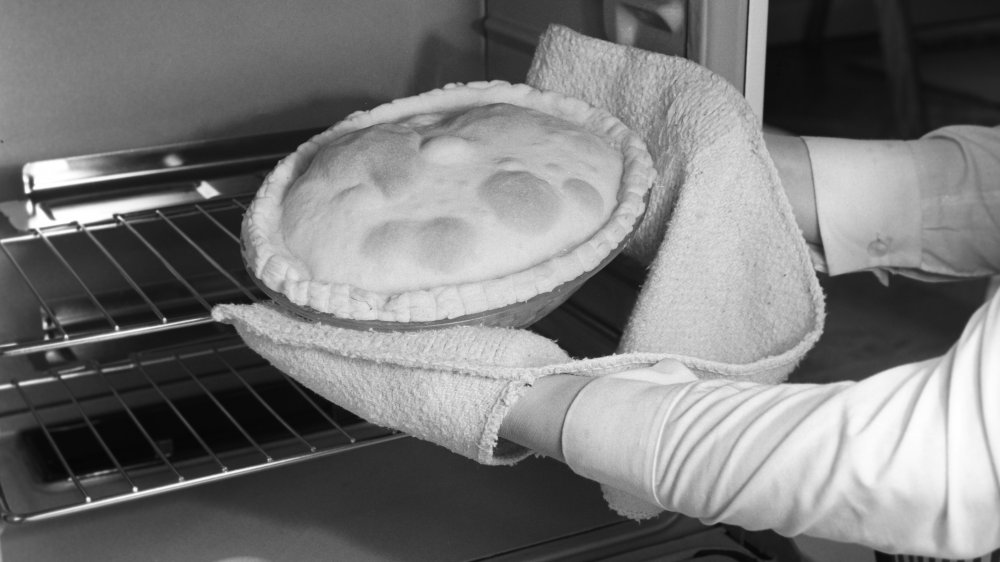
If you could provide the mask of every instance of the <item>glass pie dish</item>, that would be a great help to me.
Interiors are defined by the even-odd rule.
[[[248,270],[251,279],[281,310],[304,320],[322,323],[346,329],[384,331],[413,331],[427,329],[439,329],[457,326],[478,326],[516,328],[527,328],[560,306],[588,280],[612,261],[623,251],[632,237],[633,231],[612,251],[608,253],[598,266],[573,279],[563,283],[549,291],[537,294],[527,300],[492,309],[457,317],[426,321],[413,321],[409,322],[370,320],[357,320],[315,310],[308,306],[293,303],[283,294],[269,287],[258,278],[252,270]]]

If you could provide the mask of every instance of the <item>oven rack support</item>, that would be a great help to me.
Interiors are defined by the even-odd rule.
[[[42,321],[0,343],[0,355],[20,355],[54,350],[70,346],[142,335],[212,322],[210,314],[214,304],[258,302],[266,298],[243,267],[240,249],[239,226],[250,196],[239,196],[113,216],[113,219],[89,224],[78,223],[42,228],[0,240],[0,258],[16,276],[25,299],[34,301]]]
[[[0,343],[0,357],[31,354],[98,342],[110,341],[212,323],[211,311],[214,304],[270,301],[246,269],[241,257],[240,224],[252,195],[246,195],[119,215],[110,220],[87,224],[76,223],[39,229],[0,240],[0,270],[12,270],[24,294],[23,300],[35,303],[30,315],[36,320],[23,322],[27,332]],[[591,315],[571,298],[556,315],[567,315],[601,333],[613,349],[621,328],[606,327],[606,322]],[[64,282],[53,288],[51,279],[58,276]],[[617,262],[607,269],[615,273]],[[94,268],[100,273],[95,280]]]
[[[42,520],[173,491],[241,474],[251,473],[400,438],[405,435],[369,424],[312,394],[238,342],[176,354],[138,357],[105,365],[91,364],[49,373],[42,377],[0,385],[0,422],[23,426],[0,440],[0,453],[6,460],[0,467],[0,514],[5,522],[18,523]]]

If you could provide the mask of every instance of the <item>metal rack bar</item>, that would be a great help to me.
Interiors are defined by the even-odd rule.
[[[101,303],[60,251],[55,246],[40,230],[36,229],[33,231],[37,237],[42,240],[47,247],[70,274],[77,283],[84,291],[89,299],[111,326],[113,330],[118,331],[120,327],[105,307]]]
[[[170,219],[164,215],[160,210],[154,212],[194,249],[212,266],[238,289],[253,302],[258,302],[257,297],[251,293],[231,275],[213,258]]]
[[[161,449],[152,438],[145,427],[140,421],[132,409],[128,405],[107,376],[104,370],[99,366],[95,366],[95,371],[104,381],[124,411],[132,421],[143,437],[158,457],[162,460],[163,464],[171,470],[176,477],[177,482],[182,482],[186,479],[178,470],[176,466],[165,456]]]
[[[248,349],[242,342],[206,349],[198,349],[176,354],[160,356],[135,357],[105,365],[98,365],[92,362],[87,364],[87,368],[76,369],[58,374],[66,380],[73,380],[74,378],[89,377],[101,373],[114,373],[134,370],[140,363],[144,366],[153,366],[173,362],[175,357],[187,359],[210,355],[216,352],[226,352]],[[24,388],[35,386],[43,386],[57,381],[55,374],[21,381],[17,384]],[[1,383],[0,392],[12,390],[14,386],[13,383]]]
[[[25,329],[23,338],[15,335],[10,341],[0,341],[0,356],[19,355],[209,323],[211,308],[220,296],[244,302],[259,302],[264,298],[254,284],[222,265],[231,256],[229,247],[208,246],[208,242],[226,240],[233,243],[238,256],[240,238],[228,222],[248,207],[238,199],[244,195],[158,209],[116,214],[108,219],[92,223],[75,222],[33,229],[30,233],[0,239],[0,248],[41,308],[47,325],[43,337]],[[32,244],[44,244],[47,250],[44,258],[53,260],[50,266],[68,270],[70,280],[84,291],[78,296],[88,303],[85,308],[67,309],[85,314],[84,322],[70,321],[56,304],[48,302],[48,281],[19,261],[15,249],[20,243],[33,252]],[[97,250],[111,265],[112,275],[120,279],[137,298],[125,300],[118,287],[110,302],[86,280],[78,260],[55,242],[59,236],[73,236]],[[196,266],[198,278],[186,276],[179,260],[188,258],[192,253],[175,254],[167,250],[179,248],[171,235],[169,243],[159,238],[168,234],[177,235],[201,257]],[[126,245],[112,245],[97,234],[110,230],[119,230],[123,237],[112,240]],[[155,276],[138,276],[130,266],[133,262],[143,264]],[[197,236],[177,219],[200,220]],[[181,291],[155,292],[147,282],[163,288],[176,283]],[[145,231],[143,225],[161,224],[165,230]],[[148,310],[151,316],[136,313],[143,309]],[[204,277],[206,285],[198,285],[198,279]],[[129,241],[138,243],[134,251]]]
[[[11,505],[8,499],[7,492],[0,485],[0,512],[7,514],[12,513]]]
[[[337,447],[316,452],[282,458],[268,464],[243,467],[224,472],[214,473],[166,485],[143,489],[130,494],[94,499],[86,503],[65,505],[57,508],[17,514],[9,513],[4,514],[4,520],[9,523],[22,523],[30,521],[42,521],[73,514],[92,509],[164,494],[177,490],[197,485],[207,484],[215,481],[296,463],[309,459],[347,453],[358,449],[409,437],[405,434],[395,433],[380,436],[346,446]]]
[[[190,293],[207,311],[211,311],[211,306],[190,284],[165,257],[161,252],[157,251],[153,245],[133,227],[123,215],[115,214],[114,218],[143,244],[160,262],[171,274],[174,278],[184,286]]]
[[[117,457],[112,451],[100,434],[76,397],[69,385],[60,375],[56,375],[57,380],[61,382],[72,402],[77,409],[88,428],[118,472],[125,480],[128,484],[133,492],[138,491],[138,487],[122,466]]]
[[[239,245],[241,243],[240,238],[223,225],[218,220],[205,210],[201,204],[194,204],[193,207],[197,209],[203,216],[216,226],[231,239]]]
[[[38,426],[43,432],[49,444],[55,452],[63,468],[76,488],[83,497],[85,503],[90,503],[92,499],[91,495],[88,493],[80,480],[70,466],[63,453],[56,443],[48,427],[44,422],[38,412],[35,406],[17,382],[13,380],[12,384],[30,411]]]
[[[4,243],[0,242],[0,248],[11,262],[22,279],[26,284],[47,316],[53,323],[64,340],[68,340],[70,337],[67,331],[53,311],[19,263],[9,251]]]
[[[222,211],[231,210],[243,212],[249,207],[237,198],[229,198],[194,204],[190,203],[173,207],[160,209],[173,218],[183,218],[202,214],[193,206],[213,207],[213,211]],[[44,226],[30,231],[30,233],[14,235],[4,238],[4,243],[18,243],[37,239],[33,230],[41,230],[50,238],[56,238],[63,235],[71,235],[77,232],[74,221],[63,224]],[[122,213],[118,214],[126,218],[130,224],[136,225],[161,221],[151,210]],[[88,230],[99,231],[120,228],[118,223],[112,216],[112,219],[87,223]]]
[[[149,383],[156,392],[164,401],[185,427],[196,440],[203,449],[214,461],[219,467],[222,472],[227,472],[228,468],[211,448],[207,444],[201,436],[179,410],[174,403],[153,380],[141,363],[137,362],[136,369]]]
[[[75,222],[74,224],[80,232],[84,233],[87,238],[105,255],[108,260],[130,286],[143,300],[163,323],[167,323],[167,318],[127,272],[124,267],[96,237],[85,225]]]
[[[67,335],[59,340],[47,340],[32,342],[26,344],[10,343],[0,346],[0,355],[19,355],[42,352],[66,347],[67,342],[79,345],[118,339],[135,335],[142,335],[179,328],[212,323],[213,319],[207,314],[202,316],[173,320],[163,323],[144,324],[129,328],[122,328],[117,331],[94,332],[82,335]]]
[[[53,464],[63,467],[55,474],[61,483],[65,473],[74,487],[59,493],[56,506],[47,494],[36,504],[10,495],[0,485],[0,515],[7,522],[37,521],[156,495],[233,476],[250,473],[406,437],[402,434],[360,422],[353,430],[359,433],[351,436],[294,381],[251,352],[241,341],[169,354],[133,357],[107,365],[92,363],[26,381],[0,384],[0,392],[17,392],[24,409],[0,410],[0,417],[27,415],[33,422]],[[226,410],[228,403],[209,388],[225,388],[245,408],[259,402],[264,409],[232,410],[225,415],[234,421],[240,411],[262,423],[273,417],[287,433],[270,424],[242,425],[253,447],[244,447],[239,440],[219,435],[221,450],[201,430],[216,423],[214,414],[203,419],[189,417],[169,395],[161,376],[171,371],[170,385],[190,385],[193,376],[205,395],[185,394],[185,398],[213,399],[216,406]],[[180,454],[198,474],[185,477],[176,459],[171,459],[159,445],[124,392],[143,402],[143,408],[164,409],[163,414],[179,421],[172,437],[194,437]],[[135,444],[144,443],[153,448],[154,456],[123,463],[121,444],[109,440],[86,400],[101,400],[103,415],[127,416],[135,430],[129,450],[135,452]],[[298,394],[283,392],[286,406],[303,413],[303,399],[330,423],[329,427],[311,416],[287,418],[268,402],[271,398],[256,389],[263,383],[270,389],[283,379],[293,386]],[[81,445],[79,441],[67,442],[53,431],[86,431],[96,439],[93,452],[61,449],[67,444]],[[96,459],[99,455],[107,465],[81,473],[72,469],[78,458]],[[319,444],[306,435],[333,436],[337,439]],[[269,461],[256,454],[273,446]],[[0,464],[0,484],[11,468]],[[60,421],[56,428],[47,412],[57,413]],[[102,383],[100,388],[85,385],[88,378]],[[124,391],[119,383],[125,379],[132,382]],[[45,391],[51,385],[61,386],[58,392]],[[307,450],[297,449],[297,443],[306,444]],[[88,388],[86,397],[78,390]]]
[[[252,447],[262,454],[267,462],[272,462],[273,458],[247,431],[223,405],[219,401],[216,397],[182,361],[174,357],[179,366],[188,374],[191,379],[229,421],[239,431]]]
[[[317,446],[313,445],[298,432],[263,399],[260,395],[235,368],[218,353],[214,356],[224,365],[226,369],[240,381],[244,388],[250,392],[255,398],[287,431],[308,448],[310,452],[316,452]]]
[[[160,494],[233,476],[251,473],[309,459],[340,453],[407,436],[362,423],[357,428],[364,438],[351,436],[318,407],[294,381],[250,352],[242,342],[169,355],[137,356],[111,365],[89,364],[83,369],[76,368],[37,379],[0,385],[0,392],[17,392],[31,416],[56,460],[72,484],[75,500],[66,495],[54,507],[48,497],[38,509],[12,511],[11,498],[0,485],[0,517],[9,522],[37,521]],[[310,444],[305,452],[296,453],[289,442],[279,434],[269,434],[268,441],[279,447],[270,460],[254,461],[253,453],[264,448],[263,441],[247,426],[242,426],[258,447],[243,449],[235,442],[229,442],[223,454],[214,449],[197,429],[210,420],[187,419],[147,368],[155,366],[162,371],[179,365],[185,369],[187,376],[169,379],[171,384],[185,384],[189,377],[234,375],[241,386],[226,385],[226,378],[214,379],[229,390],[246,389],[252,392],[240,400],[245,406],[257,401],[277,420],[300,442],[310,442],[297,426],[322,435],[330,431],[316,424],[317,420],[293,422],[277,412],[251,384],[250,371],[263,368],[254,384],[287,381],[299,391],[299,396],[321,413],[347,442],[339,440],[322,445]],[[138,481],[115,455],[113,444],[105,439],[79,393],[68,382],[88,377],[101,381],[107,397],[117,404],[141,435],[141,440],[152,448],[159,462],[151,465],[142,460],[143,482]],[[166,455],[110,376],[115,373],[135,383],[136,370],[145,383],[127,388],[129,393],[155,392],[144,401],[145,407],[166,407],[181,424],[176,429],[194,437],[199,452],[196,457],[184,457],[196,467],[211,462],[216,469],[185,478],[177,464]],[[86,474],[75,473],[70,465],[73,460],[62,449],[45,418],[45,411],[52,409],[62,416],[70,412],[67,406],[82,417],[60,420],[60,427],[78,425],[97,439],[94,448],[115,466],[107,465],[130,491],[122,491],[104,470]],[[26,386],[38,386],[46,400],[41,402],[28,396]],[[45,385],[61,385],[64,391],[56,394],[43,392]],[[207,395],[215,393],[207,389],[207,380],[198,384]],[[201,358],[209,362],[187,365],[181,363]],[[19,410],[0,412],[0,417],[19,414]],[[222,370],[212,367],[212,361],[226,367]],[[301,408],[297,399],[287,405]],[[248,363],[237,354],[247,352]],[[25,502],[20,496],[14,510]],[[222,463],[223,455],[234,463]],[[215,400],[216,405],[226,408],[222,401]],[[98,478],[91,487],[88,478]],[[8,470],[0,465],[0,473]]]

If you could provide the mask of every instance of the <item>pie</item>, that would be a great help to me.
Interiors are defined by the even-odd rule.
[[[640,138],[607,112],[557,93],[497,81],[452,85],[353,114],[300,146],[269,173],[244,217],[242,239],[247,266],[269,293],[305,310],[354,321],[429,322],[466,317],[534,299],[595,270],[623,244],[641,216],[654,174],[649,154]]]

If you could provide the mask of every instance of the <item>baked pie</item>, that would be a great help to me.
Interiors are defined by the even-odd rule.
[[[247,267],[268,292],[285,303],[328,319],[364,322],[422,323],[467,318],[532,300],[545,301],[545,295],[593,272],[621,247],[644,211],[644,198],[655,176],[644,143],[611,114],[560,94],[502,82],[483,82],[449,86],[354,114],[303,144],[275,167],[264,182],[244,217],[242,237]]]

